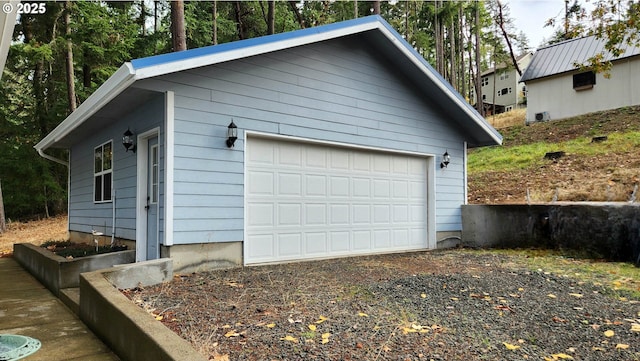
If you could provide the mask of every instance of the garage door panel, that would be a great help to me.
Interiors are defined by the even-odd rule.
[[[266,171],[260,171],[254,170],[249,172],[248,171],[249,191],[250,195],[264,194],[269,195],[273,194],[274,190],[274,173]]]
[[[263,226],[271,227],[275,221],[274,206],[272,203],[253,203],[248,206],[248,223],[247,221],[249,227],[258,227]]]
[[[306,164],[308,167],[326,169],[327,165],[327,152],[321,149],[316,149],[312,148],[307,150],[306,155]]]
[[[280,203],[277,208],[278,212],[277,214],[278,218],[277,224],[280,226],[295,226],[299,227],[303,224],[301,223],[302,211],[302,205],[297,203],[290,204],[284,203],[285,204]]]
[[[353,250],[357,252],[358,251],[369,251],[371,248],[371,242],[372,238],[371,235],[371,231],[361,230],[363,231],[353,231]]]
[[[326,204],[305,204],[305,225],[310,226],[317,225],[321,226],[325,226],[327,222],[326,223],[327,217],[327,208]]]
[[[374,247],[377,249],[388,249],[392,247],[390,230],[378,230],[374,232]]]
[[[256,234],[252,236],[252,245],[248,249],[248,253],[247,257],[251,259],[260,260],[267,260],[272,259],[276,256],[275,249],[275,242],[274,238],[272,234]]]
[[[427,158],[374,151],[256,138],[251,137],[248,142],[246,200],[247,209],[245,251],[246,264],[285,261],[309,258],[327,258],[346,255],[421,249],[427,248]],[[252,154],[257,151],[266,153],[258,156]]]
[[[349,206],[346,204],[331,204],[329,210],[329,216],[330,222],[329,226],[344,225],[350,225],[349,210]]]
[[[302,177],[300,174],[282,173],[278,173],[278,194],[285,196],[302,196]]]
[[[305,246],[306,254],[311,255],[322,255],[326,254],[328,249],[327,245],[328,241],[326,232],[310,232],[305,234]]]
[[[305,183],[306,186],[305,191],[305,196],[312,197],[325,197],[327,194],[327,185],[326,176],[322,175],[317,175],[314,174],[310,175],[305,175],[306,182]]]
[[[277,241],[278,255],[282,257],[298,257],[302,255],[302,233],[281,233],[276,236]]]
[[[366,225],[372,224],[371,214],[370,209],[370,205],[366,204],[356,204],[352,206],[353,212],[352,220],[354,224],[368,224]]]
[[[330,233],[330,248],[328,253],[333,254],[348,252],[350,249],[350,231],[335,231]]]

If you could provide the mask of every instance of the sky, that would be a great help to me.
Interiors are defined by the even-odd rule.
[[[557,26],[563,24],[564,12],[564,0],[508,0],[511,16],[514,20],[515,26],[526,34],[529,40],[529,46],[533,49],[539,48],[543,43],[544,39],[548,39],[552,36],[554,29],[550,27],[544,27],[545,22],[550,18],[556,18],[556,22]],[[589,12],[593,8],[593,4],[585,1],[580,1],[581,5]]]

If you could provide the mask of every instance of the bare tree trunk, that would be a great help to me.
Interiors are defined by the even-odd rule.
[[[476,70],[475,85],[477,101],[476,100],[477,109],[480,115],[484,116],[484,103],[482,98],[481,77],[481,69],[480,34],[480,12],[479,8],[482,3],[480,2],[476,2],[475,15],[475,66]]]
[[[267,24],[267,34],[271,35],[275,33],[275,1],[273,0],[269,0],[271,1],[268,1]]]
[[[354,0],[354,18],[358,18],[358,0]]]
[[[66,42],[66,70],[67,92],[68,99],[69,111],[72,112],[76,110],[76,103],[75,82],[73,58],[73,53],[71,37],[71,26],[70,21],[71,13],[71,1],[67,0],[65,3],[65,11],[64,18],[66,34],[67,39]]]
[[[158,30],[158,6],[159,2],[160,1],[156,0],[154,2],[154,32],[157,32]]]
[[[184,15],[184,0],[175,0],[170,2],[171,4],[171,20],[172,38],[173,52],[187,50],[186,41],[186,33]]]
[[[290,1],[288,2],[289,4],[291,9],[294,13],[301,29],[303,29],[306,27],[305,22],[297,6],[297,2],[295,1]]]
[[[237,1],[236,0],[234,9],[237,26],[237,31],[239,39],[242,40],[246,38],[246,36],[244,30],[244,26],[242,20],[242,14],[241,1]]]
[[[217,0],[214,0],[212,6],[212,24],[213,22],[212,29],[212,42],[213,46],[218,44],[218,31],[217,26],[218,28],[217,17],[218,17],[217,10]]]
[[[6,225],[4,208],[2,192],[1,185],[1,180],[0,182],[0,234],[4,233],[4,232],[6,229]]]
[[[512,61],[515,68],[520,77],[522,75],[522,71],[519,66],[515,55],[513,49],[512,45],[505,27],[505,21],[504,17],[503,12],[505,5],[502,4],[500,0],[497,0],[498,19],[497,23],[507,44]]]
[[[372,2],[373,12],[373,14],[378,15],[380,15],[381,10],[380,7],[380,0],[377,0]]]
[[[454,20],[452,18],[449,28],[450,52],[450,83],[456,90],[460,90],[457,84],[457,65],[456,58],[457,54],[456,49],[456,40]]]

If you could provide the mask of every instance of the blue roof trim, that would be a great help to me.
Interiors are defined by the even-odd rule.
[[[346,21],[281,33],[226,43],[164,54],[131,60],[134,70],[136,70],[193,58],[246,48],[299,38],[310,35],[333,31],[363,24],[374,23],[378,22],[387,25],[386,21],[379,15],[374,15]]]

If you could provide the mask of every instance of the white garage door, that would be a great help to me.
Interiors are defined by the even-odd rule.
[[[427,248],[427,158],[400,154],[251,137],[247,142],[246,217],[245,264],[249,264],[391,252]]]

